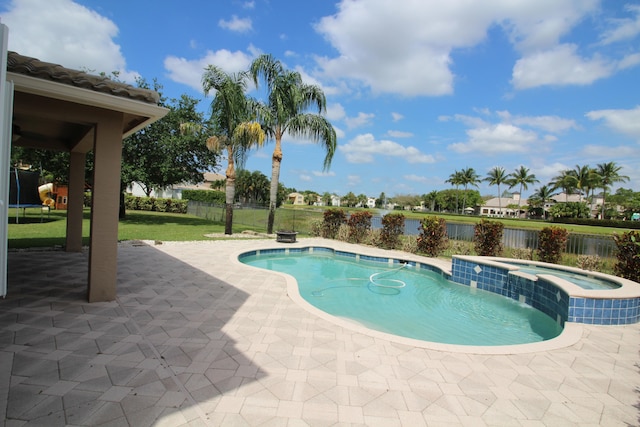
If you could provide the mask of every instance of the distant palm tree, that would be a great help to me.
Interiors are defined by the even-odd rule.
[[[600,186],[603,190],[603,199],[601,211],[601,216],[604,220],[605,212],[605,206],[607,189],[615,183],[620,182],[625,182],[629,180],[629,176],[621,175],[619,173],[622,168],[621,166],[617,166],[614,161],[606,163],[598,164],[596,171],[600,178]]]
[[[534,174],[529,174],[529,169],[523,166],[521,166],[509,175],[509,184],[511,189],[517,185],[521,186],[520,187],[519,191],[520,197],[518,201],[518,215],[519,217],[522,197],[522,193],[523,189],[527,190],[529,185],[540,182],[539,181]]]
[[[244,72],[233,74],[228,74],[216,66],[210,65],[205,70],[202,81],[205,95],[212,91],[216,92],[211,104],[211,117],[209,123],[210,128],[205,131],[211,134],[206,141],[207,148],[212,151],[226,150],[228,163],[226,171],[225,191],[226,203],[225,234],[232,234],[233,214],[233,209],[235,194],[235,166],[243,167],[248,150],[254,146],[261,146],[266,136],[259,123],[251,120],[252,103],[247,97],[245,93],[248,74]],[[192,133],[199,133],[204,131],[201,126],[191,123],[183,123],[180,131]]]
[[[562,188],[565,194],[565,202],[568,202],[568,195],[576,189],[578,185],[578,180],[571,170],[563,170],[556,176],[552,178],[552,183],[555,189]]]
[[[470,185],[477,187],[479,182],[479,176],[473,168],[469,167],[462,170],[461,173],[461,182],[465,190],[463,196],[463,213],[465,213],[466,205],[466,199],[468,187]]]
[[[568,172],[575,176],[576,182],[576,187],[580,192],[580,198],[579,200],[581,203],[583,194],[588,197],[589,182],[591,170],[588,165],[576,165],[574,169]]]
[[[452,184],[456,189],[456,213],[459,213],[458,204],[458,192],[459,186],[463,184],[462,172],[456,170],[453,174],[451,174],[447,180],[444,182]]]
[[[268,100],[259,111],[259,119],[268,137],[275,139],[275,146],[272,158],[272,171],[267,232],[271,234],[273,229],[281,164],[283,156],[282,147],[282,136],[287,133],[292,136],[308,138],[320,143],[326,152],[324,163],[324,170],[329,169],[337,144],[337,138],[335,130],[329,121],[322,115],[326,110],[326,98],[321,88],[317,86],[303,83],[300,73],[285,69],[281,62],[270,55],[263,54],[253,61],[250,68],[250,73],[257,87],[260,76],[264,79],[268,92],[267,96]],[[307,109],[314,106],[318,109],[319,114],[307,113]]]
[[[532,196],[531,199],[536,202],[539,203],[543,211],[544,218],[546,219],[546,210],[544,207],[545,203],[552,200],[555,195],[554,191],[554,187],[546,185],[543,186],[536,190]]]
[[[490,186],[495,185],[497,186],[498,190],[499,216],[502,214],[501,198],[500,185],[503,184],[508,183],[508,176],[504,168],[496,166],[489,171],[486,178],[484,178],[484,181],[488,182]]]

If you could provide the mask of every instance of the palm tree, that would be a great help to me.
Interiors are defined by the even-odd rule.
[[[523,189],[527,190],[530,184],[538,183],[539,181],[534,174],[529,174],[529,169],[523,166],[521,166],[509,175],[509,181],[510,189],[517,185],[521,186],[519,190],[520,196],[518,203],[518,217],[520,214],[520,209],[522,197],[522,193]]]
[[[544,206],[547,201],[551,201],[556,194],[554,192],[554,187],[545,185],[536,190],[531,197],[532,201],[538,201],[543,210],[544,219],[546,219],[546,209],[544,209]]]
[[[469,167],[462,170],[461,173],[462,184],[465,190],[463,196],[463,208],[462,212],[465,213],[466,205],[466,199],[468,187],[470,185],[478,187],[479,177],[475,170]]]
[[[321,88],[317,86],[303,83],[300,73],[285,69],[281,62],[270,55],[263,54],[254,60],[250,68],[250,73],[257,87],[260,76],[264,79],[268,92],[267,97],[268,101],[259,109],[259,119],[267,137],[275,139],[275,146],[272,158],[272,172],[267,233],[272,234],[277,200],[277,194],[281,164],[283,156],[282,147],[282,137],[286,133],[294,137],[308,138],[320,143],[326,152],[323,166],[324,170],[329,169],[337,144],[337,138],[335,130],[329,121],[322,115],[326,110],[326,98]],[[317,107],[319,114],[307,113],[306,110],[313,106]]]
[[[583,194],[586,196],[588,196],[590,173],[591,170],[588,165],[581,166],[577,164],[574,169],[568,172],[575,176],[576,182],[576,187],[580,192],[580,198],[579,200],[581,203]]]
[[[459,185],[463,184],[462,172],[456,170],[453,174],[451,174],[447,180],[444,182],[449,183],[451,183],[456,189],[456,213],[459,213],[458,204],[458,191]]]
[[[490,186],[497,185],[498,189],[498,194],[499,212],[500,216],[502,214],[501,197],[500,185],[508,182],[508,175],[503,167],[496,166],[489,171],[486,178],[483,180],[488,182]]]
[[[607,162],[609,163],[598,164],[596,171],[600,178],[600,186],[603,190],[603,199],[601,211],[601,216],[603,220],[604,218],[605,210],[606,194],[608,188],[615,183],[620,182],[625,182],[629,180],[629,176],[620,175],[619,173],[622,168],[621,166],[617,166],[614,162]]]
[[[571,170],[563,170],[556,176],[552,178],[552,182],[554,189],[562,188],[565,194],[565,202],[568,202],[568,196],[571,192],[577,188],[578,184],[578,180]]]
[[[265,138],[265,134],[259,123],[250,120],[253,103],[247,97],[245,93],[248,74],[245,72],[228,74],[218,67],[209,65],[205,70],[202,80],[205,94],[215,90],[215,95],[211,105],[211,115],[206,143],[208,149],[216,152],[226,150],[228,163],[226,171],[225,192],[226,203],[225,234],[232,234],[233,214],[233,209],[235,194],[235,166],[237,162],[239,168],[243,167],[248,150],[254,146],[261,146]],[[203,132],[202,128],[196,124],[184,123],[181,127],[183,132]]]

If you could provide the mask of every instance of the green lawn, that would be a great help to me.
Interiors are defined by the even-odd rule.
[[[207,240],[204,234],[219,233],[224,233],[224,224],[199,218],[190,215],[138,211],[128,211],[125,219],[120,221],[118,236],[119,240],[145,240],[178,241]],[[43,214],[42,223],[39,209],[27,209],[26,218],[20,217],[20,223],[15,224],[15,214],[10,212],[8,231],[8,248],[45,247],[61,246],[65,244],[66,227],[66,211],[52,211],[49,215]],[[83,243],[88,245],[90,223],[88,209],[84,214],[83,227]],[[239,225],[234,228],[234,232],[256,229],[254,227]]]

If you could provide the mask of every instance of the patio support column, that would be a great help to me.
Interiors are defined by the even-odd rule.
[[[86,153],[70,152],[69,188],[68,195],[66,233],[66,252],[82,252],[82,228],[84,196],[85,172]]]
[[[113,301],[116,296],[117,262],[118,214],[119,207],[123,114],[119,112],[109,111],[100,118],[95,128],[94,157],[94,178],[92,196],[88,290],[88,302]]]

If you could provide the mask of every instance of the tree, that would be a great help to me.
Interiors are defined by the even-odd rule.
[[[322,115],[326,110],[326,98],[321,88],[317,86],[303,83],[300,73],[285,69],[281,62],[270,55],[263,54],[253,61],[250,68],[250,73],[257,87],[261,76],[264,80],[267,90],[267,101],[259,111],[259,119],[268,138],[272,138],[276,141],[272,159],[272,172],[267,233],[272,234],[275,217],[276,201],[281,164],[283,156],[282,147],[282,136],[287,133],[293,137],[308,138],[321,144],[326,153],[323,166],[324,170],[329,169],[337,144],[337,138],[335,130],[329,121]],[[319,114],[305,112],[312,106],[317,107]]]
[[[568,195],[574,191],[577,187],[578,183],[577,179],[570,169],[562,171],[556,176],[552,178],[552,183],[554,187],[554,190],[560,188],[564,190],[565,196],[565,202],[568,202]]]
[[[342,202],[341,204],[347,207],[354,207],[357,203],[357,198],[353,192],[349,192],[344,196],[342,198]]]
[[[197,111],[199,100],[183,94],[179,99],[167,100],[161,96],[160,105],[167,107],[169,111],[166,116],[123,140],[121,180],[124,188],[135,182],[139,184],[148,197],[154,189],[164,189],[179,183],[197,183],[203,180],[203,171],[213,170],[218,162],[218,154],[209,151],[196,134],[186,134],[180,131],[181,124],[187,122],[203,125],[204,121],[203,114]],[[149,89],[149,85],[143,80],[138,80],[138,86]],[[160,92],[162,87],[154,81],[153,90]]]
[[[314,192],[305,192],[304,199],[305,203],[310,206],[315,204],[316,203],[317,203],[318,198],[318,194]]]
[[[330,193],[328,192],[324,192],[321,197],[322,202],[324,206],[332,206],[332,197]]]
[[[477,187],[479,182],[479,177],[474,169],[469,167],[462,170],[461,173],[461,182],[464,187],[463,202],[463,214],[466,208],[467,192],[469,185]]]
[[[540,206],[543,210],[543,215],[546,220],[546,211],[543,206],[549,201],[553,200],[553,198],[556,194],[553,192],[555,191],[553,187],[547,185],[543,185],[538,189],[533,194],[530,199],[530,206]]]
[[[508,183],[508,176],[504,168],[496,166],[489,171],[486,178],[483,180],[488,182],[490,186],[496,185],[498,189],[499,214],[502,214],[501,198],[500,185],[503,184]]]
[[[368,207],[368,198],[364,193],[363,195],[362,193],[357,196],[357,205],[358,205],[365,208]]]
[[[244,168],[236,172],[235,192],[237,201],[250,204],[266,204],[269,196],[269,192],[270,184],[268,178],[264,174],[259,171],[250,172]]]
[[[539,181],[534,174],[529,174],[529,169],[523,166],[521,166],[509,175],[509,181],[510,189],[517,185],[521,186],[520,187],[520,197],[518,201],[518,217],[520,214],[520,208],[522,197],[522,193],[523,189],[527,190],[530,184],[538,183]]]
[[[433,212],[435,208],[438,192],[437,190],[432,190],[431,192],[422,196],[422,200],[429,206],[429,210]]]
[[[379,197],[375,200],[375,207],[384,209],[386,208],[386,204],[387,198],[384,192],[381,192]]]
[[[600,186],[603,190],[603,200],[601,210],[601,216],[603,220],[605,217],[605,206],[607,190],[615,183],[620,182],[625,182],[629,180],[629,176],[621,175],[620,174],[622,167],[615,164],[615,162],[610,162],[597,165],[596,171],[600,178]]]
[[[228,74],[218,67],[210,65],[206,69],[202,79],[205,95],[212,91],[216,92],[211,104],[211,117],[208,124],[208,129],[189,122],[182,123],[184,133],[199,134],[203,132],[209,135],[206,141],[207,148],[215,153],[226,149],[228,164],[226,171],[226,186],[225,191],[226,203],[225,234],[232,234],[233,214],[233,208],[235,195],[236,163],[242,170],[249,149],[254,146],[262,146],[266,135],[258,122],[252,121],[253,102],[245,95],[247,76],[246,72]]]
[[[458,203],[458,192],[459,186],[463,184],[463,182],[462,173],[456,170],[453,174],[451,174],[447,180],[444,182],[451,183],[454,187],[455,185],[456,193],[455,212],[459,214]]]

